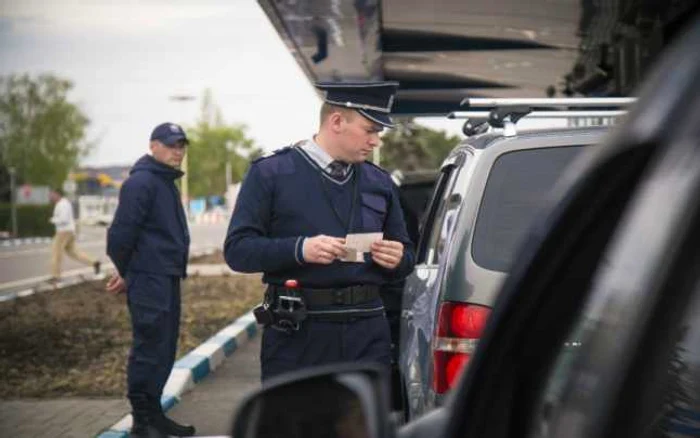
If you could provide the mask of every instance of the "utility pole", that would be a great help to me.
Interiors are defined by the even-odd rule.
[[[230,155],[233,149],[233,143],[231,140],[227,140],[225,145],[227,153],[226,155],[225,178],[226,185],[225,188],[225,193],[228,192],[229,187],[232,182],[232,169],[230,159],[231,159]]]
[[[16,184],[15,179],[16,175],[16,171],[14,167],[10,167],[9,169],[11,198],[11,223],[12,237],[17,237],[18,235],[17,223],[16,206]]]
[[[231,171],[232,172],[231,164],[228,160],[226,163],[226,190],[228,190],[228,187],[231,185],[232,179]]]

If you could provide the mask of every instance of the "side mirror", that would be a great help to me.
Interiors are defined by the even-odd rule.
[[[249,396],[244,400],[235,417],[231,434],[233,438],[271,438],[275,437],[296,438],[389,438],[391,431],[389,416],[390,408],[388,394],[388,370],[372,365],[346,365],[326,366],[287,374],[266,382],[262,389]]]

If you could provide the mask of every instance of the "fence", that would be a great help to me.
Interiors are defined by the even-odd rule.
[[[81,223],[88,225],[106,225],[111,223],[113,217],[117,207],[118,201],[118,197],[110,197],[91,195],[86,195],[78,197],[78,217]]]

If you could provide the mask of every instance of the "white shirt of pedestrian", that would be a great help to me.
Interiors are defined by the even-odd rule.
[[[75,232],[75,223],[73,211],[73,208],[69,200],[63,197],[56,203],[52,217],[49,221],[56,226],[56,232],[68,231]]]

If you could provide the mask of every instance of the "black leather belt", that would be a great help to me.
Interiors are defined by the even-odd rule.
[[[275,285],[270,285],[269,289],[275,297],[279,295],[292,294],[297,294],[303,297],[305,304],[311,308],[320,306],[339,305],[356,305],[375,300],[380,298],[380,288],[375,285],[352,286],[343,288],[326,289],[310,288],[304,288],[290,289]]]

